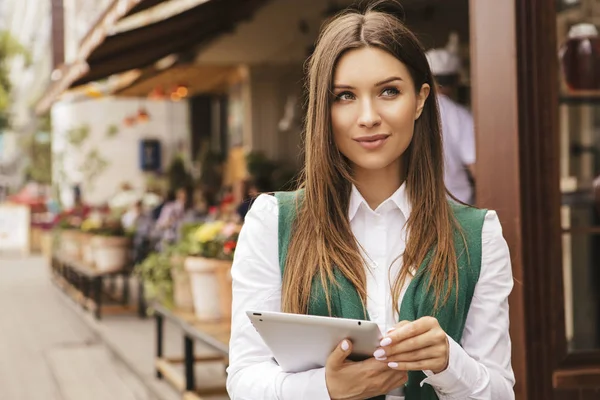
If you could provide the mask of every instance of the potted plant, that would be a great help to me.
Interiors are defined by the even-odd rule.
[[[126,232],[121,225],[120,218],[112,216],[103,220],[101,226],[90,231],[93,235],[90,240],[90,245],[92,250],[93,262],[95,268],[102,272],[113,272],[118,271],[126,267],[130,259],[131,245],[131,232]]]
[[[168,307],[173,307],[173,280],[171,274],[171,266],[170,255],[166,252],[153,252],[146,257],[142,262],[135,267],[135,273],[143,283],[145,297],[149,300],[155,300]]]
[[[182,227],[180,232],[181,240],[167,249],[170,255],[171,276],[173,281],[173,295],[174,303],[177,308],[189,311],[193,311],[194,307],[191,283],[189,274],[184,267],[186,257],[190,254],[193,238],[193,234],[199,226],[198,224],[187,224]]]
[[[240,228],[238,224],[221,221],[214,221],[202,225],[193,233],[190,245],[190,255],[185,259],[184,268],[190,275],[194,303],[194,308],[197,318],[201,320],[214,320],[231,318],[231,266]]]
[[[100,230],[102,227],[102,220],[96,216],[91,216],[82,222],[80,227],[81,231],[79,238],[80,252],[81,258],[83,262],[90,266],[94,266],[94,256],[92,244],[92,239],[94,236],[94,232]]]
[[[147,299],[156,300],[168,307],[174,307],[181,310],[192,311],[194,306],[190,278],[184,267],[185,259],[191,252],[193,237],[194,232],[199,228],[200,223],[184,224],[180,229],[180,235],[181,239],[177,242],[164,248],[158,253],[154,253],[149,256],[141,263],[135,267],[135,272],[144,282]]]
[[[64,257],[77,260],[81,258],[81,253],[79,243],[79,239],[81,219],[80,218],[64,213],[57,217],[54,228],[53,243],[54,251],[58,252]]]

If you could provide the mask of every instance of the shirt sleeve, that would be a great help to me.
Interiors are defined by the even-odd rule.
[[[509,311],[508,298],[513,286],[512,271],[508,246],[502,235],[502,229],[496,213],[489,210],[484,221],[482,236],[482,262],[480,276],[474,292],[460,345],[450,338],[450,357],[448,369],[435,375],[430,371],[424,371],[428,376],[421,384],[431,384],[441,400],[456,400],[460,399],[483,400],[513,400],[515,379],[511,364],[511,343],[509,333]]]
[[[245,312],[249,310],[266,311],[281,311],[281,274],[278,261],[278,208],[277,199],[273,196],[263,194],[258,197],[247,214],[239,237],[232,268],[232,288],[233,292],[232,319],[227,387],[228,393],[233,400],[249,399],[278,400],[312,400],[329,399],[325,378],[325,369],[321,368],[299,373],[284,373],[274,360],[273,355],[251,323]]]
[[[459,151],[461,160],[464,166],[476,163],[476,152],[475,135],[473,118],[469,111],[465,109],[460,109],[458,113],[458,118],[460,129],[460,142]]]
[[[157,227],[162,227],[166,226],[173,212],[173,204],[171,203],[166,203],[162,208],[161,210],[158,218],[156,224]]]

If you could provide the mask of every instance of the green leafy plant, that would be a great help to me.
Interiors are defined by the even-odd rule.
[[[85,124],[72,128],[67,131],[67,140],[70,145],[79,149],[82,145],[88,138],[90,134],[90,128],[88,124]]]
[[[169,190],[174,191],[181,188],[190,188],[193,182],[193,178],[186,168],[184,160],[181,155],[176,155],[173,159],[167,171]]]
[[[85,160],[81,166],[80,169],[83,174],[86,183],[88,188],[92,188],[95,181],[97,177],[105,171],[109,164],[107,160],[102,156],[97,148],[94,148],[86,155]]]
[[[100,236],[123,237],[132,237],[134,232],[124,230],[121,224],[113,221],[108,222],[103,224],[99,227],[90,229],[90,230],[86,232]]]
[[[174,306],[173,293],[173,280],[171,274],[171,251],[160,252],[152,253],[139,264],[135,268],[135,274],[143,281],[146,299],[155,300],[169,307]]]
[[[46,139],[41,139],[42,135],[29,135],[22,141],[21,146],[28,157],[28,164],[25,172],[28,179],[39,183],[48,184],[52,183],[52,151],[50,137],[49,133],[44,133],[49,137]]]
[[[9,74],[9,62],[18,56],[24,57],[26,66],[31,65],[31,56],[27,49],[8,32],[9,31],[0,31],[0,133],[10,126],[10,112],[12,87]]]
[[[108,126],[105,136],[108,138],[112,138],[116,136],[119,132],[118,126],[116,124],[112,124]]]
[[[187,256],[191,254],[191,237],[201,224],[193,223],[188,224],[184,224],[180,229],[182,239],[176,243],[166,247],[160,252],[152,253],[143,261],[135,267],[135,273],[143,280],[147,298],[151,300],[156,300],[169,307],[173,306],[173,279],[171,273],[172,269],[183,270],[183,261]]]

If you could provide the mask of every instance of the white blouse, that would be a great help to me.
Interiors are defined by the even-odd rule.
[[[231,399],[274,400],[312,400],[329,399],[325,378],[325,369],[321,368],[299,373],[284,373],[272,358],[272,354],[246,316],[245,310],[281,311],[281,275],[278,256],[278,205],[275,196],[261,195],[256,200],[246,217],[238,242],[232,269],[233,286],[232,322],[227,387]],[[513,282],[509,252],[497,215],[494,211],[488,211],[483,225],[482,238],[482,262],[480,276],[474,292],[460,345],[449,337],[450,357],[448,369],[438,374],[424,371],[427,376],[422,383],[432,385],[441,400],[476,399],[514,400],[514,376],[511,364],[511,344],[509,334],[509,315],[508,298],[513,286]],[[367,310],[371,319],[385,332],[399,321],[392,308],[389,276],[397,276],[402,264],[401,258],[389,266],[405,249],[406,238],[405,225],[411,209],[403,184],[393,195],[373,211],[356,188],[352,189],[349,211],[352,232],[367,254],[363,254],[367,264]],[[400,396],[388,394],[387,399],[404,399]],[[400,298],[400,303],[409,283],[407,281]]]

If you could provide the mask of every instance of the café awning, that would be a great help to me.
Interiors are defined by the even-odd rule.
[[[75,63],[61,67],[61,78],[52,83],[42,99],[37,103],[36,112],[40,114],[48,110],[57,97],[65,90],[91,82],[104,79],[112,75],[135,69],[146,67],[169,55],[198,49],[219,35],[234,29],[239,22],[252,16],[256,10],[269,0],[205,0],[194,7],[165,19],[131,30],[103,36],[104,40],[98,40],[91,43],[82,43],[81,55]],[[122,15],[134,11],[137,5],[139,13],[147,6],[154,6],[163,2],[158,0],[129,0],[129,6]],[[100,38],[102,33],[92,33],[88,37]]]
[[[165,92],[179,85],[184,85],[188,96],[192,96],[201,93],[225,93],[228,84],[233,81],[241,73],[238,67],[234,66],[200,65],[186,64],[175,65],[163,71],[150,71],[124,87],[116,90],[113,94],[122,97],[146,97],[150,95],[158,89],[161,92]]]

